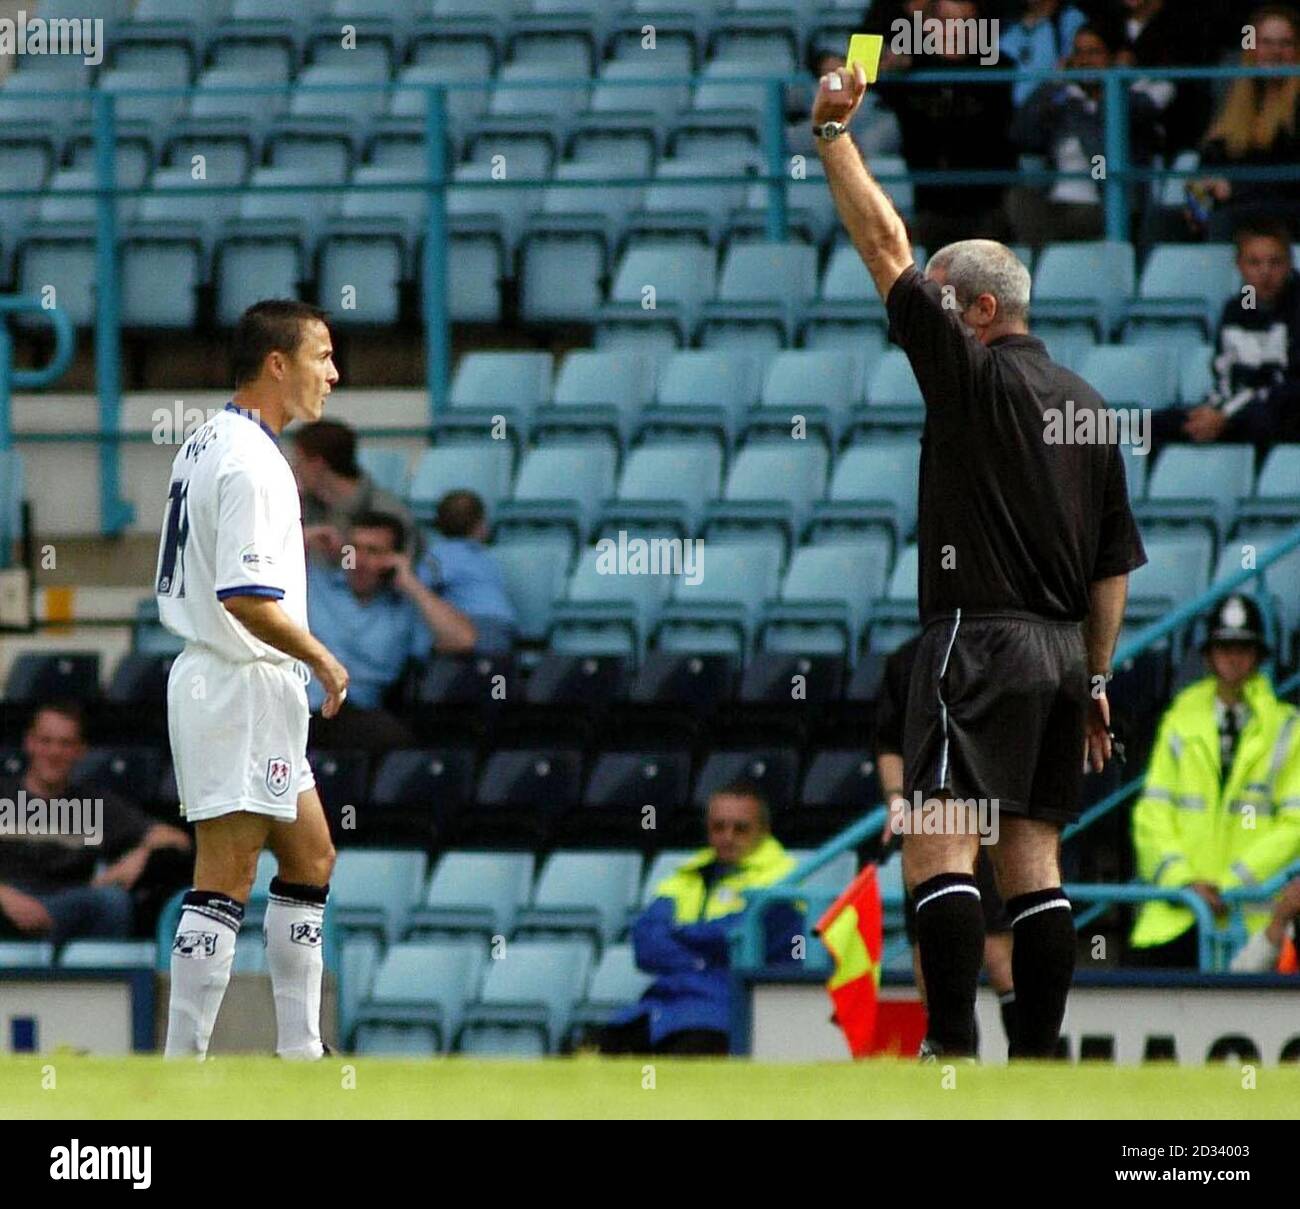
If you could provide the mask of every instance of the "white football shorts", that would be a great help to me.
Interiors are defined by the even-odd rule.
[[[193,823],[243,810],[293,822],[297,816],[297,795],[314,787],[315,780],[306,758],[309,712],[305,688],[308,672],[302,664],[277,664],[264,661],[233,663],[204,646],[188,644],[172,665],[168,686],[168,727],[182,816]]]

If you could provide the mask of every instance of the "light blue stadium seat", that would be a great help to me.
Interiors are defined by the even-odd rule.
[[[1142,321],[1144,329],[1161,324],[1189,323],[1200,329],[1202,339],[1212,336],[1219,315],[1226,300],[1238,290],[1240,278],[1235,266],[1235,247],[1229,243],[1195,245],[1181,244],[1157,245],[1149,252],[1138,283],[1137,296],[1127,307],[1126,340],[1134,322]]]
[[[523,534],[515,540],[499,540],[491,548],[505,578],[508,596],[515,609],[519,636],[525,641],[539,642],[548,635],[555,605],[562,595],[574,551],[574,541],[568,537],[549,534],[541,539]]]
[[[338,984],[339,999],[338,1006],[339,1015],[338,1034],[345,1042],[353,1037],[357,1011],[369,995],[383,952],[383,946],[377,936],[363,934],[348,937],[340,947],[340,966]]]
[[[406,850],[344,849],[339,853],[331,881],[331,905],[335,908],[337,925],[343,931],[366,931],[386,937],[390,943],[400,935],[408,913],[418,903],[423,887],[425,857],[423,852]]]
[[[810,518],[813,504],[824,497],[829,459],[825,447],[815,442],[786,441],[752,442],[742,448],[731,463],[722,498],[709,507],[705,537],[765,528],[779,530],[789,549]]]
[[[655,404],[643,411],[638,439],[657,433],[710,435],[726,450],[731,447],[747,412],[757,400],[761,379],[758,366],[747,355],[723,350],[697,350],[682,350],[667,359],[660,372]]]
[[[516,478],[512,499],[502,502],[497,511],[498,534],[507,528],[538,527],[569,532],[580,545],[586,542],[600,505],[613,494],[616,459],[615,451],[602,441],[550,444],[530,450],[525,455]]]
[[[409,504],[418,519],[431,520],[441,499],[448,491],[465,488],[475,491],[483,500],[490,515],[509,491],[514,451],[509,443],[486,438],[474,442],[462,441],[443,443],[423,451],[415,465],[408,490]]]
[[[744,419],[749,432],[774,429],[789,437],[795,432],[795,416],[802,417],[803,440],[809,434],[818,434],[832,449],[838,445],[841,435],[847,430],[853,408],[862,397],[864,363],[850,351],[812,350],[785,350],[776,354],[767,367],[758,408]]]
[[[369,996],[358,1008],[356,1023],[356,1050],[363,1053],[385,1052],[395,1041],[394,1032],[415,1034],[399,1040],[401,1053],[420,1052],[422,1045],[431,1044],[430,1053],[445,1051],[461,1026],[466,1004],[477,994],[487,956],[482,942],[449,940],[436,943],[416,942],[394,944],[385,954],[375,974]]]
[[[518,438],[528,433],[537,410],[551,400],[554,359],[550,352],[470,352],[461,357],[454,374],[449,397],[449,410],[443,419],[484,426],[496,415],[503,415]]]
[[[801,547],[794,551],[781,586],[778,602],[768,606],[764,612],[760,642],[765,649],[808,653],[833,653],[852,658],[869,615],[869,604],[883,592],[889,563],[889,539],[881,534],[859,536],[852,540]]]
[[[836,461],[825,500],[814,504],[811,533],[815,540],[875,529],[884,529],[895,545],[912,535],[916,522],[919,476],[919,448],[912,442],[883,440],[851,446],[843,451]]]
[[[303,265],[300,252],[291,239],[257,241],[226,241],[220,246],[214,268],[217,300],[216,312],[218,324],[228,328],[233,327],[247,308],[262,299],[276,297],[301,298]]]
[[[150,183],[153,188],[184,189],[184,194],[157,194],[139,198],[135,222],[129,229],[121,250],[121,320],[124,326],[191,329],[198,319],[198,288],[209,279],[211,250],[225,211],[221,195],[203,191],[204,182],[195,182],[189,169],[157,169]]]
[[[654,978],[638,969],[631,944],[609,945],[604,951],[592,975],[585,999],[575,1009],[573,1019],[574,1028],[596,1028],[606,1024],[617,1010],[635,1002],[651,984]]]
[[[431,878],[422,904],[410,914],[406,939],[417,939],[430,933],[479,935],[485,938],[510,936],[520,910],[530,899],[535,863],[534,854],[526,852],[481,852],[454,850],[443,853]]]
[[[575,1004],[584,997],[592,968],[591,944],[575,941],[553,942],[517,941],[507,947],[507,959],[490,962],[478,1002],[468,1005],[458,1047],[464,1053],[552,1053],[566,1034]],[[523,1040],[518,1034],[527,1034],[531,1041],[516,1049]]]
[[[472,61],[460,63],[414,63],[400,69],[389,98],[386,121],[391,119],[393,125],[418,129],[425,121],[427,101],[427,85],[454,85],[444,93],[447,116],[454,132],[459,132],[482,116],[486,110],[488,90],[481,67]],[[461,85],[481,84],[481,87],[461,87]]]
[[[784,186],[787,229],[792,237],[820,245],[836,231],[839,221],[820,161],[807,162],[800,177],[786,182]],[[768,222],[768,210],[772,201],[771,186],[765,182],[756,182],[748,187],[742,206],[732,213],[729,225],[731,238],[760,238],[765,236]]]
[[[1214,346],[1208,343],[1200,343],[1182,350],[1179,360],[1179,397],[1184,405],[1194,406],[1202,402],[1215,387],[1213,367]]]
[[[229,67],[210,67],[201,72],[195,83],[195,90],[189,97],[186,119],[177,128],[178,132],[204,137],[215,134],[242,139],[254,150],[258,149],[267,128],[286,111],[288,103],[287,94],[272,87],[287,81],[287,76],[277,76],[267,69],[232,63]]]
[[[39,189],[44,187],[54,162],[53,148],[47,143],[32,141],[19,143],[0,144],[0,180],[26,182],[26,187]],[[0,198],[0,279],[9,281],[14,251],[31,221],[35,211],[35,204],[32,198]],[[4,93],[0,89],[0,101]]]
[[[354,230],[347,232],[332,232],[322,240],[319,259],[318,297],[331,313],[331,324],[339,326],[392,326],[401,320],[401,283],[409,277],[406,249],[400,239],[392,235],[380,236]]]
[[[615,498],[603,509],[601,529],[604,536],[615,536],[618,529],[688,537],[699,528],[708,501],[717,497],[721,488],[722,452],[717,445],[702,436],[640,446],[630,452],[624,462]]]
[[[45,140],[51,149],[62,145],[65,138],[86,128],[90,111],[90,93],[83,75],[63,70],[32,70],[28,67],[23,70],[10,72],[0,88],[0,125],[7,130],[24,130],[31,138]],[[43,93],[66,93],[72,95],[50,96],[36,95]],[[52,63],[59,56],[49,56]]]
[[[54,946],[48,942],[26,941],[2,941],[0,945],[0,969],[31,968],[49,967],[53,964]]]
[[[1164,408],[1174,403],[1177,389],[1176,358],[1163,346],[1098,345],[1083,356],[1077,370],[1080,376],[1099,393],[1107,406],[1114,408]]]
[[[137,603],[136,614],[132,629],[132,650],[137,653],[154,654],[179,654],[185,644],[184,639],[165,629],[160,622],[156,598],[150,597]]]
[[[870,323],[883,327],[886,323],[885,310],[871,277],[855,247],[849,242],[840,242],[834,246],[821,279],[816,299],[809,306],[807,314],[814,330],[817,323],[827,321]],[[918,267],[925,263],[925,248],[917,247],[912,250]]]
[[[924,402],[910,362],[902,349],[889,347],[879,355],[866,380],[865,405],[855,413],[852,425],[853,430],[889,430],[918,428],[924,423]]]
[[[97,81],[97,88],[115,95],[114,108],[119,138],[140,134],[156,146],[164,131],[180,116],[184,99],[180,94],[151,94],[150,90],[158,90],[185,87],[190,83],[187,69],[176,70],[175,65],[156,64],[151,68],[137,69],[109,68],[101,72]]]
[[[403,499],[406,495],[408,487],[408,458],[404,450],[383,448],[371,445],[361,445],[356,453],[359,467],[380,487]]]
[[[1060,364],[1076,372],[1097,344],[1095,333],[1088,328],[1064,325],[1047,325],[1042,328],[1034,327],[1034,333],[1042,338],[1050,356]]]
[[[808,244],[763,242],[733,244],[727,253],[719,280],[717,300],[706,304],[703,310],[703,321],[706,326],[759,326],[777,329],[784,345],[789,345],[804,310],[816,293],[816,248]]]
[[[617,545],[616,539],[606,539],[610,544],[608,549],[595,545],[584,550],[569,581],[564,601],[554,606],[549,648],[558,652],[569,653],[630,655],[638,659],[660,610],[676,579],[672,573],[619,573],[610,551]]]
[[[29,237],[18,250],[15,270],[19,293],[39,297],[51,286],[54,290],[54,300],[76,328],[87,328],[95,321],[95,286],[96,274],[94,242],[90,236],[61,238],[52,233]]]
[[[1134,251],[1130,243],[1104,240],[1052,244],[1043,249],[1035,269],[1032,288],[1032,312],[1036,321],[1072,321],[1091,325],[1100,339],[1106,339],[1121,320],[1135,283]]]
[[[674,584],[669,604],[664,609],[657,634],[657,644],[661,649],[677,651],[706,651],[744,655],[749,649],[763,603],[777,594],[782,557],[781,548],[769,543],[730,541],[706,541],[704,573],[696,584],[683,577]]]
[[[1129,583],[1129,602],[1125,620],[1153,620],[1205,590],[1208,586],[1213,552],[1213,540],[1208,534],[1194,530],[1181,533],[1155,532],[1144,537],[1148,563],[1131,573]]]
[[[260,929],[250,930],[245,926],[237,939],[232,968],[232,974],[268,974],[268,968],[265,939]]]
[[[653,360],[636,354],[578,350],[568,354],[557,372],[551,403],[541,408],[534,417],[533,436],[559,433],[570,439],[576,434],[598,434],[608,437],[618,449],[629,438],[640,412],[654,398],[656,365]]]
[[[476,133],[506,132],[527,135],[549,143],[557,155],[573,116],[586,109],[590,87],[587,70],[578,70],[570,63],[510,62],[502,66],[494,79],[485,117],[476,127]]]
[[[70,941],[60,952],[58,965],[62,968],[105,968],[116,967],[153,969],[157,950],[153,940],[84,940]]]
[[[1217,537],[1229,528],[1239,500],[1249,495],[1253,481],[1254,450],[1250,446],[1213,444],[1205,446],[1172,445],[1163,450],[1148,480],[1146,497],[1134,511],[1142,522],[1197,522],[1207,525]]]
[[[147,262],[149,244],[181,240],[195,245],[202,258],[200,265],[206,281],[210,272],[209,259],[216,236],[223,222],[234,212],[235,200],[233,194],[217,192],[217,187],[240,183],[239,178],[227,174],[227,162],[207,166],[205,178],[196,180],[190,166],[155,168],[149,179],[149,189],[156,190],[140,198],[124,251],[124,260],[128,266],[132,256],[141,256]]]
[[[1264,521],[1289,522],[1300,516],[1300,444],[1279,444],[1271,449],[1262,466],[1251,496],[1240,501],[1237,515],[1239,523]]]
[[[516,922],[516,938],[538,934],[554,935],[557,939],[566,934],[591,936],[602,946],[612,943],[623,930],[629,911],[636,901],[641,879],[641,858],[638,853],[623,851],[558,851],[551,854],[541,871],[531,904],[522,909]]]
[[[689,66],[684,73],[680,63],[670,58],[662,62],[656,53],[629,60],[610,60],[602,65],[591,92],[584,124],[590,129],[615,127],[633,137],[639,137],[656,153],[661,147],[664,130],[673,123],[689,101],[689,89],[685,84],[663,85],[643,82],[658,75],[680,78],[689,73]]]
[[[656,168],[654,182],[646,188],[640,208],[629,217],[628,229],[639,238],[651,235],[679,240],[689,238],[716,246],[724,231],[728,213],[743,202],[747,185],[745,165],[734,160],[694,157],[661,158]],[[736,180],[725,183],[708,183],[700,178],[735,176]]]
[[[714,292],[716,277],[716,254],[712,248],[693,243],[641,241],[629,242],[615,269],[607,303],[599,311],[597,317],[603,331],[622,326],[669,328],[678,344],[686,343],[695,327],[701,307]]]
[[[1300,549],[1293,549],[1269,566],[1263,573],[1263,581],[1285,635],[1294,636],[1300,628]],[[1239,530],[1225,545],[1220,564],[1220,578],[1225,563],[1238,571],[1243,569],[1244,546],[1252,546],[1255,563],[1286,534],[1286,529],[1275,527],[1251,527]],[[1258,581],[1250,580],[1245,585],[1248,590],[1255,590]],[[1285,659],[1292,653],[1284,648],[1282,654]]]

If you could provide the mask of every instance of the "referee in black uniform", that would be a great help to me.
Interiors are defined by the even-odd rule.
[[[823,77],[811,119],[837,211],[887,306],[891,340],[906,350],[926,403],[919,492],[919,604],[923,630],[910,685],[904,737],[904,792],[914,806],[931,799],[987,803],[998,823],[993,865],[1013,929],[1012,973],[1018,1009],[1012,1057],[1049,1057],[1055,1050],[1074,967],[1076,942],[1070,905],[1060,886],[1059,829],[1078,817],[1085,761],[1099,772],[1111,752],[1106,682],[1127,596],[1127,574],[1147,561],[1129,506],[1122,455],[1114,444],[1049,444],[1049,416],[1072,402],[1076,414],[1105,404],[1084,381],[1050,360],[1041,341],[1027,334],[1030,274],[1008,248],[988,240],[962,241],[935,252],[923,277],[916,269],[903,222],[867,169],[845,129],[867,87],[860,68]],[[975,987],[983,955],[985,925],[974,870],[979,841],[965,811],[940,832],[904,836],[904,878],[916,905],[916,927],[930,1019],[922,1056],[973,1054]]]

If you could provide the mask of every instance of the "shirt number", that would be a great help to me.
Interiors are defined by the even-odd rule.
[[[156,589],[158,596],[183,597],[183,554],[188,535],[187,493],[189,484],[180,480],[173,480],[169,489],[167,514],[164,540]]]

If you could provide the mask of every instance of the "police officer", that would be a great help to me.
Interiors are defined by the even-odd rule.
[[[1161,723],[1142,793],[1131,815],[1139,878],[1158,887],[1190,887],[1221,917],[1227,913],[1221,892],[1266,881],[1300,856],[1300,729],[1295,708],[1279,700],[1259,665],[1269,652],[1259,607],[1249,596],[1238,593],[1227,596],[1206,618],[1206,635],[1202,648],[1210,675],[1186,688],[1172,702]],[[1199,958],[1193,913],[1176,903],[1151,900],[1140,909],[1131,938],[1132,960],[1142,966],[1195,967]],[[1245,913],[1245,924],[1252,935],[1267,926],[1270,916],[1265,909]]]

